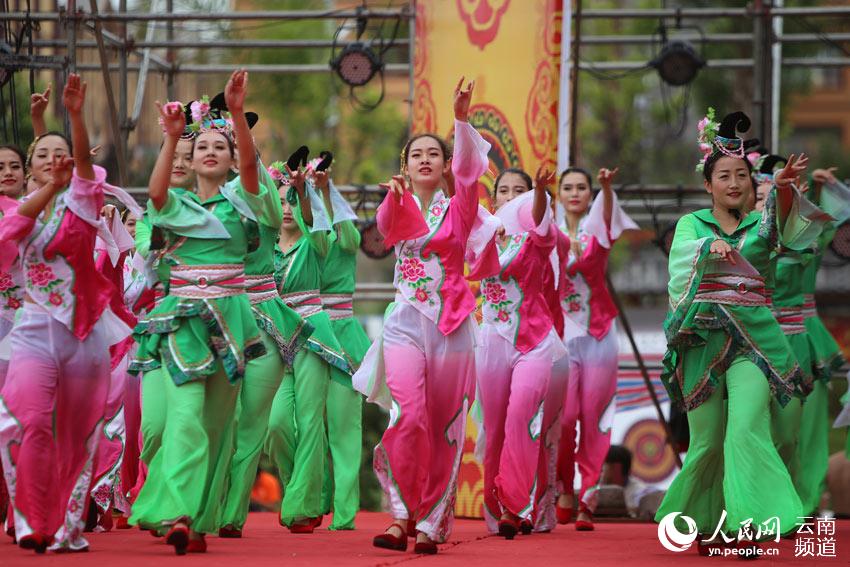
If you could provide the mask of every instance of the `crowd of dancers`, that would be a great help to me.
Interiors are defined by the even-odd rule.
[[[388,410],[390,420],[372,459],[393,523],[372,542],[382,548],[433,554],[450,535],[468,414],[478,424],[477,456],[484,466],[484,510],[487,529],[508,539],[573,523],[577,531],[592,531],[602,464],[609,449],[618,370],[617,310],[606,281],[611,246],[625,230],[638,228],[620,206],[611,186],[618,170],[599,169],[596,195],[590,173],[574,166],[561,173],[507,169],[495,178],[492,213],[479,203],[478,181],[488,170],[490,146],[466,120],[475,85],[460,80],[454,92],[454,148],[433,133],[414,136],[401,149],[401,174],[391,177],[375,220],[387,247],[395,247],[394,297],[379,337],[372,344],[351,311],[360,234],[356,215],[329,177],[334,155],[326,150],[311,160],[306,146],[266,167],[250,133],[259,116],[244,109],[249,75],[236,70],[220,95],[159,106],[163,142],[149,179],[147,208],[142,209],[95,164],[83,115],[87,86],[72,74],[61,93],[72,136],[46,131],[43,116],[51,91],[32,95],[34,140],[26,153],[11,145],[0,146],[0,446],[7,496],[5,530],[22,549],[85,552],[87,520],[102,530],[138,526],[165,540],[178,554],[206,552],[206,535],[241,538],[260,458],[267,454],[284,489],[279,522],[293,533],[312,533],[332,511],[331,530],[354,530],[359,501],[362,397]],[[692,436],[686,458],[657,515],[678,511],[694,519],[701,534],[710,534],[725,511],[724,531],[778,517],[785,532],[818,506],[827,465],[827,383],[844,359],[815,311],[813,292],[820,259],[835,227],[850,216],[850,191],[828,170],[815,170],[811,184],[805,183],[806,156],[777,157],[737,133],[749,129],[747,116],[736,112],[717,122],[712,111],[700,124],[700,166],[713,206],[681,217],[671,248],[666,352],[662,377],[673,401],[686,410]],[[723,542],[700,538],[701,554]],[[480,301],[467,282],[480,281]],[[576,466],[582,479],[574,493]]]

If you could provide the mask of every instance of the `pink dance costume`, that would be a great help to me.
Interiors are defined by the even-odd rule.
[[[568,264],[565,296],[562,303],[565,320],[564,338],[569,354],[567,389],[559,451],[558,474],[562,493],[572,493],[576,463],[581,475],[579,507],[592,513],[596,507],[595,491],[610,444],[610,432],[616,407],[615,400],[618,365],[618,343],[615,322],[618,313],[607,285],[606,275],[611,247],[624,230],[638,228],[619,205],[614,193],[610,225],[606,226],[604,215],[604,194],[599,192],[588,213],[581,219],[576,236],[581,248],[581,257],[575,257],[571,250]],[[576,442],[576,423],[581,424],[578,448]],[[567,231],[565,222],[561,228]]]
[[[497,533],[499,518],[506,512],[530,521],[534,509],[545,397],[553,362],[566,354],[562,341],[555,331],[542,275],[550,266],[550,255],[556,245],[558,229],[551,223],[549,207],[540,225],[535,226],[531,213],[536,192],[529,192],[500,208],[496,215],[504,224],[508,241],[500,247],[498,275],[482,280],[483,297],[481,334],[476,359],[478,398],[483,413],[484,453],[484,509],[488,530]]]
[[[549,532],[557,526],[556,505],[559,491],[557,469],[559,448],[561,433],[561,419],[565,403],[569,364],[569,358],[565,347],[564,354],[554,362],[545,398],[538,466],[537,490],[535,508],[533,515],[533,528],[535,532]],[[543,273],[543,286],[549,311],[552,318],[554,330],[558,337],[564,337],[564,316],[562,306],[567,286],[566,270],[570,249],[570,239],[559,229],[555,248],[550,255],[550,265],[545,267]]]
[[[53,550],[82,550],[89,545],[82,536],[86,506],[111,372],[108,347],[128,336],[131,329],[112,312],[109,306],[114,290],[113,284],[97,270],[93,254],[96,234],[100,234],[114,253],[114,241],[100,218],[106,172],[95,166],[96,180],[84,180],[74,174],[69,189],[56,195],[52,215],[36,220],[14,213],[0,219],[0,241],[17,242],[27,295],[22,314],[10,335],[12,352],[6,382],[0,395],[0,453],[15,514],[15,524],[18,540],[33,533],[54,538]],[[14,258],[4,255],[0,260],[0,268],[5,269]]]
[[[377,223],[388,247],[394,245],[397,257],[394,278],[397,295],[386,311],[382,336],[373,343],[352,380],[355,388],[390,412],[389,424],[374,452],[373,465],[394,518],[416,520],[416,528],[435,542],[444,542],[451,531],[458,473],[464,440],[466,415],[474,390],[475,368],[474,354],[476,325],[472,315],[476,302],[464,279],[464,259],[469,238],[478,217],[477,179],[487,170],[489,145],[469,123],[455,121],[455,150],[452,162],[456,194],[448,199],[442,191],[435,192],[424,217],[414,195],[406,192],[401,200],[390,192],[377,210]]]

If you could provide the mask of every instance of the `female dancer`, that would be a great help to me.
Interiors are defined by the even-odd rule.
[[[479,400],[483,411],[485,442],[484,469],[484,508],[488,529],[512,540],[519,530],[521,520],[530,526],[535,501],[545,395],[553,362],[566,354],[562,341],[555,333],[541,274],[550,268],[550,255],[556,244],[558,230],[551,222],[551,211],[548,206],[547,186],[555,177],[547,171],[538,171],[533,192],[530,178],[523,170],[507,169],[496,178],[495,193],[496,216],[505,225],[506,233],[500,240],[500,275],[482,280],[483,301],[481,335],[476,355]]]
[[[374,469],[386,493],[394,520],[386,532],[374,538],[374,546],[403,551],[407,548],[407,533],[416,530],[415,552],[433,554],[451,531],[457,474],[460,463],[468,405],[474,389],[474,321],[470,316],[476,305],[472,294],[464,280],[464,254],[471,229],[478,214],[477,179],[487,170],[489,146],[466,120],[475,83],[462,90],[463,78],[454,92],[455,152],[452,162],[444,141],[433,135],[420,135],[409,140],[401,154],[405,172],[409,175],[411,190],[402,176],[395,176],[387,186],[390,190],[378,210],[377,222],[388,246],[395,245],[398,259],[395,272],[396,300],[387,310],[382,337],[372,345],[353,380],[356,388],[391,411],[389,425],[374,453]],[[450,166],[455,178],[455,195],[448,199],[440,189]]]
[[[83,551],[89,547],[82,535],[87,497],[109,381],[109,345],[124,338],[128,330],[112,313],[108,305],[113,285],[96,270],[94,259],[95,235],[99,233],[105,171],[91,165],[88,136],[82,114],[86,88],[77,75],[71,74],[63,92],[63,103],[70,117],[75,169],[71,176],[70,145],[59,135],[44,135],[34,143],[33,176],[43,186],[13,213],[4,216],[0,225],[0,242],[18,242],[22,269],[26,276],[24,311],[10,336],[12,356],[0,400],[0,450],[10,496],[15,508],[15,523],[19,545],[42,554],[50,543],[56,551]],[[15,255],[2,256],[5,270]]]
[[[245,257],[246,288],[255,318],[267,351],[265,355],[249,361],[239,397],[239,410],[236,429],[236,448],[231,465],[224,507],[220,537],[240,538],[248,512],[251,490],[255,480],[260,456],[267,433],[272,403],[286,371],[292,364],[297,352],[302,348],[313,331],[313,327],[283,301],[278,293],[275,278],[275,252],[283,219],[283,210],[276,185],[266,169],[261,166],[258,173],[260,178],[260,194],[248,197],[256,202],[252,208],[258,212],[257,219],[259,227],[259,246]]]
[[[25,167],[26,159],[24,153],[17,146],[9,144],[0,145],[0,197],[4,197],[8,199],[15,200],[19,199],[24,193],[25,183]]]
[[[323,308],[330,317],[333,331],[345,354],[352,370],[358,368],[371,343],[361,325],[353,315],[353,295],[355,287],[357,255],[361,237],[354,223],[357,216],[334,185],[321,161],[314,166],[313,182],[321,190],[326,208],[331,215],[332,230],[321,283]],[[351,386],[351,375],[332,366],[326,406],[328,445],[333,466],[332,491],[330,474],[325,474],[326,494],[325,509],[329,509],[332,493],[333,519],[330,530],[354,530],[355,515],[359,508],[359,477],[362,447],[362,395]],[[333,156],[326,154],[328,165]]]
[[[251,209],[243,193],[259,193],[256,154],[243,107],[247,89],[247,72],[240,70],[232,74],[225,91],[233,121],[201,112],[191,160],[197,179],[198,193],[168,191],[168,185],[175,149],[185,127],[185,116],[179,103],[169,103],[160,110],[166,137],[149,183],[150,202],[147,210],[153,225],[165,228],[168,244],[162,260],[171,266],[169,293],[136,330],[139,360],[157,362],[163,373],[162,385],[168,410],[161,446],[150,463],[149,474],[133,506],[131,521],[153,529],[168,529],[167,541],[178,554],[207,549],[203,534],[219,530],[220,509],[232,448],[233,424],[238,392],[237,381],[244,375],[246,362],[265,352],[244,286],[244,260],[249,248],[250,221],[245,221],[242,212]],[[234,189],[224,184],[235,159],[231,128],[237,140],[241,188]]]
[[[602,189],[591,205],[591,175],[579,168],[569,168],[562,173],[559,184],[559,196],[566,214],[561,229],[569,235],[571,249],[563,307],[565,320],[564,339],[569,353],[568,370],[562,360],[555,370],[560,373],[567,371],[567,390],[559,449],[558,476],[562,489],[556,508],[559,523],[568,524],[573,514],[573,486],[576,463],[581,475],[578,511],[575,527],[580,531],[593,531],[592,514],[596,504],[595,490],[610,443],[610,431],[615,410],[615,399],[618,364],[618,344],[615,320],[617,312],[606,281],[608,258],[614,243],[624,230],[639,228],[620,207],[611,185],[617,170],[600,169],[597,178]],[[576,451],[576,425],[581,422],[580,440]]]
[[[327,232],[310,230],[314,220],[305,172],[298,166],[298,161],[306,161],[306,147],[303,153],[296,152],[289,164],[274,164],[275,176],[283,182],[279,190],[283,213],[278,247],[275,252],[275,276],[278,290],[284,302],[308,322],[315,329],[307,341],[307,348],[299,351],[275,394],[270,416],[266,452],[276,464],[284,487],[284,497],[281,507],[280,522],[294,533],[311,533],[321,522],[324,509],[322,490],[327,454],[324,414],[332,366],[350,375],[348,362],[333,332],[328,314],[322,310],[320,294],[323,259],[327,253]]]
[[[812,175],[812,189],[809,196],[816,205],[835,220],[827,224],[820,236],[810,249],[811,261],[806,264],[802,280],[804,326],[813,349],[812,356],[814,379],[813,388],[803,404],[798,447],[800,465],[797,487],[803,506],[804,515],[812,515],[819,507],[822,494],[824,490],[829,455],[828,442],[829,421],[828,386],[833,374],[845,363],[840,348],[818,315],[814,297],[817,273],[820,267],[824,251],[834,236],[838,226],[850,219],[850,188],[837,180],[834,174],[834,168],[813,170]]]
[[[770,393],[784,406],[800,390],[802,376],[786,338],[767,306],[764,275],[769,269],[770,256],[777,243],[792,249],[806,248],[806,238],[797,238],[800,224],[792,214],[798,194],[791,184],[806,167],[807,158],[790,156],[784,169],[777,173],[762,213],[740,214],[753,192],[750,164],[744,156],[743,140],[736,136],[736,129],[748,130],[750,121],[741,111],[728,115],[718,126],[711,111],[700,124],[700,142],[706,153],[700,167],[714,207],[687,214],[679,220],[670,253],[670,310],[664,324],[669,346],[663,362],[662,379],[673,401],[685,407],[692,436],[684,467],[676,477],[655,517],[659,520],[676,511],[692,518],[700,534],[712,533],[720,522],[720,532],[735,531],[745,522],[767,527],[769,519],[778,518],[777,531],[791,531],[802,511],[793,483],[770,438]],[[710,547],[723,542],[709,542],[703,534],[699,542],[700,554],[707,554]],[[738,544],[753,556],[756,543],[745,539]]]

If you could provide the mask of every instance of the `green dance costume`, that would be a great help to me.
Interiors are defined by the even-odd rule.
[[[287,252],[275,248],[275,277],[278,290],[284,302],[313,326],[314,331],[307,341],[307,347],[296,354],[292,367],[286,372],[272,404],[265,450],[277,467],[284,490],[284,496],[281,508],[281,524],[289,526],[301,519],[320,517],[323,513],[322,485],[327,453],[324,422],[324,414],[330,379],[330,368],[335,367],[346,373],[350,373],[348,362],[334,335],[328,315],[323,311],[319,293],[323,260],[327,253],[328,237],[324,231],[310,232],[301,217],[297,204],[292,210],[303,234]]]
[[[805,381],[786,339],[767,305],[764,277],[768,272],[771,253],[779,243],[790,249],[804,249],[821,228],[799,216],[796,189],[772,189],[762,213],[753,212],[743,218],[734,232],[726,235],[708,208],[684,216],[678,222],[669,258],[669,280],[670,309],[664,326],[669,346],[663,361],[662,379],[673,401],[687,408],[691,440],[684,466],[670,487],[656,515],[656,521],[675,511],[694,518],[700,533],[712,533],[725,510],[727,514],[723,530],[734,533],[744,521],[751,518],[754,526],[778,516],[782,531],[791,531],[802,511],[793,483],[770,438],[770,396],[784,407],[794,395],[801,396]],[[712,242],[720,238],[731,246],[738,265],[711,259],[709,251]]]
[[[305,344],[313,329],[293,310],[284,303],[278,294],[274,276],[275,249],[282,220],[282,208],[276,186],[264,168],[260,166],[260,193],[256,196],[244,193],[252,209],[258,211],[259,247],[245,258],[246,289],[267,353],[248,362],[239,396],[236,431],[236,448],[231,464],[223,515],[221,525],[241,530],[247,518],[250,496],[267,432],[272,402],[287,369],[292,363],[298,350]]]
[[[166,247],[161,262],[170,266],[169,294],[134,331],[139,345],[136,363],[143,372],[161,367],[163,375],[162,387],[168,409],[161,445],[150,464],[148,477],[133,507],[131,522],[153,528],[161,528],[184,520],[197,533],[217,532],[233,441],[233,425],[240,380],[244,375],[247,362],[266,352],[244,288],[244,261],[250,247],[256,247],[256,224],[242,216],[250,209],[242,189],[225,185],[218,194],[203,202],[195,193],[169,191],[165,205],[158,211],[149,204],[148,211],[151,222],[165,231]]]
[[[355,515],[359,508],[359,477],[362,448],[362,395],[351,387],[351,374],[332,366],[326,405],[327,435],[332,465],[332,479],[330,470],[325,476],[324,501],[325,510],[330,510],[332,497],[334,514],[330,530],[354,529]],[[360,243],[360,234],[351,219],[356,216],[331,182],[330,190],[334,229],[332,233],[322,275],[322,300],[324,309],[329,315],[334,334],[341,346],[352,371],[358,367],[371,343],[359,321],[353,315],[353,296],[355,288],[357,253]]]

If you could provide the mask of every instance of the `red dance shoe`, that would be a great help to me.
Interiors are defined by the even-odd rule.
[[[404,526],[399,522],[395,522],[383,533],[378,535],[373,538],[373,546],[380,548],[398,551],[406,551],[408,545],[407,536],[404,532]],[[397,527],[402,533],[401,537],[389,532],[389,530],[393,527]]]
[[[131,529],[131,525],[130,525],[127,517],[122,515],[117,517],[115,524],[116,529],[122,530],[127,529]]]
[[[414,553],[419,554],[434,555],[438,553],[438,548],[436,542],[431,541],[429,537],[427,541],[416,541],[414,548]],[[417,535],[422,533],[424,532],[417,532]]]
[[[556,511],[557,523],[563,525],[569,524],[572,520],[573,513],[573,509],[569,508],[563,507],[556,505]]]
[[[19,541],[19,546],[23,549],[29,549],[34,551],[38,554],[44,554],[50,543],[51,538],[44,534],[39,532],[34,532],[30,534],[22,537]]]
[[[576,519],[575,523],[575,527],[576,531],[594,531],[594,525],[592,519],[592,513],[586,506],[582,504],[579,509],[580,514],[583,513],[588,516],[588,520],[582,520]]]
[[[520,523],[520,532],[524,535],[530,535],[533,531],[533,526],[530,520],[522,520]]]
[[[234,527],[232,524],[229,524],[221,528],[220,527],[218,534],[220,538],[242,538],[242,530]]]
[[[177,555],[186,555],[189,543],[189,529],[184,523],[178,523],[171,528],[166,535],[166,543],[173,546]]]
[[[317,528],[321,526],[323,522],[323,519],[324,515],[319,515],[319,516],[312,519],[312,523],[314,528]]]
[[[508,518],[501,518],[498,523],[498,534],[508,540],[512,540],[519,531],[520,525],[518,521]]]
[[[294,534],[313,534],[315,527],[315,518],[307,518],[305,522],[299,522],[293,523],[288,526],[289,531]]]
[[[407,524],[407,529],[406,533],[408,538],[415,538],[416,534],[416,520],[412,519],[408,519]]]
[[[195,534],[199,537],[194,538],[190,537],[188,543],[186,550],[189,553],[206,553],[207,549],[207,545],[203,534]]]

